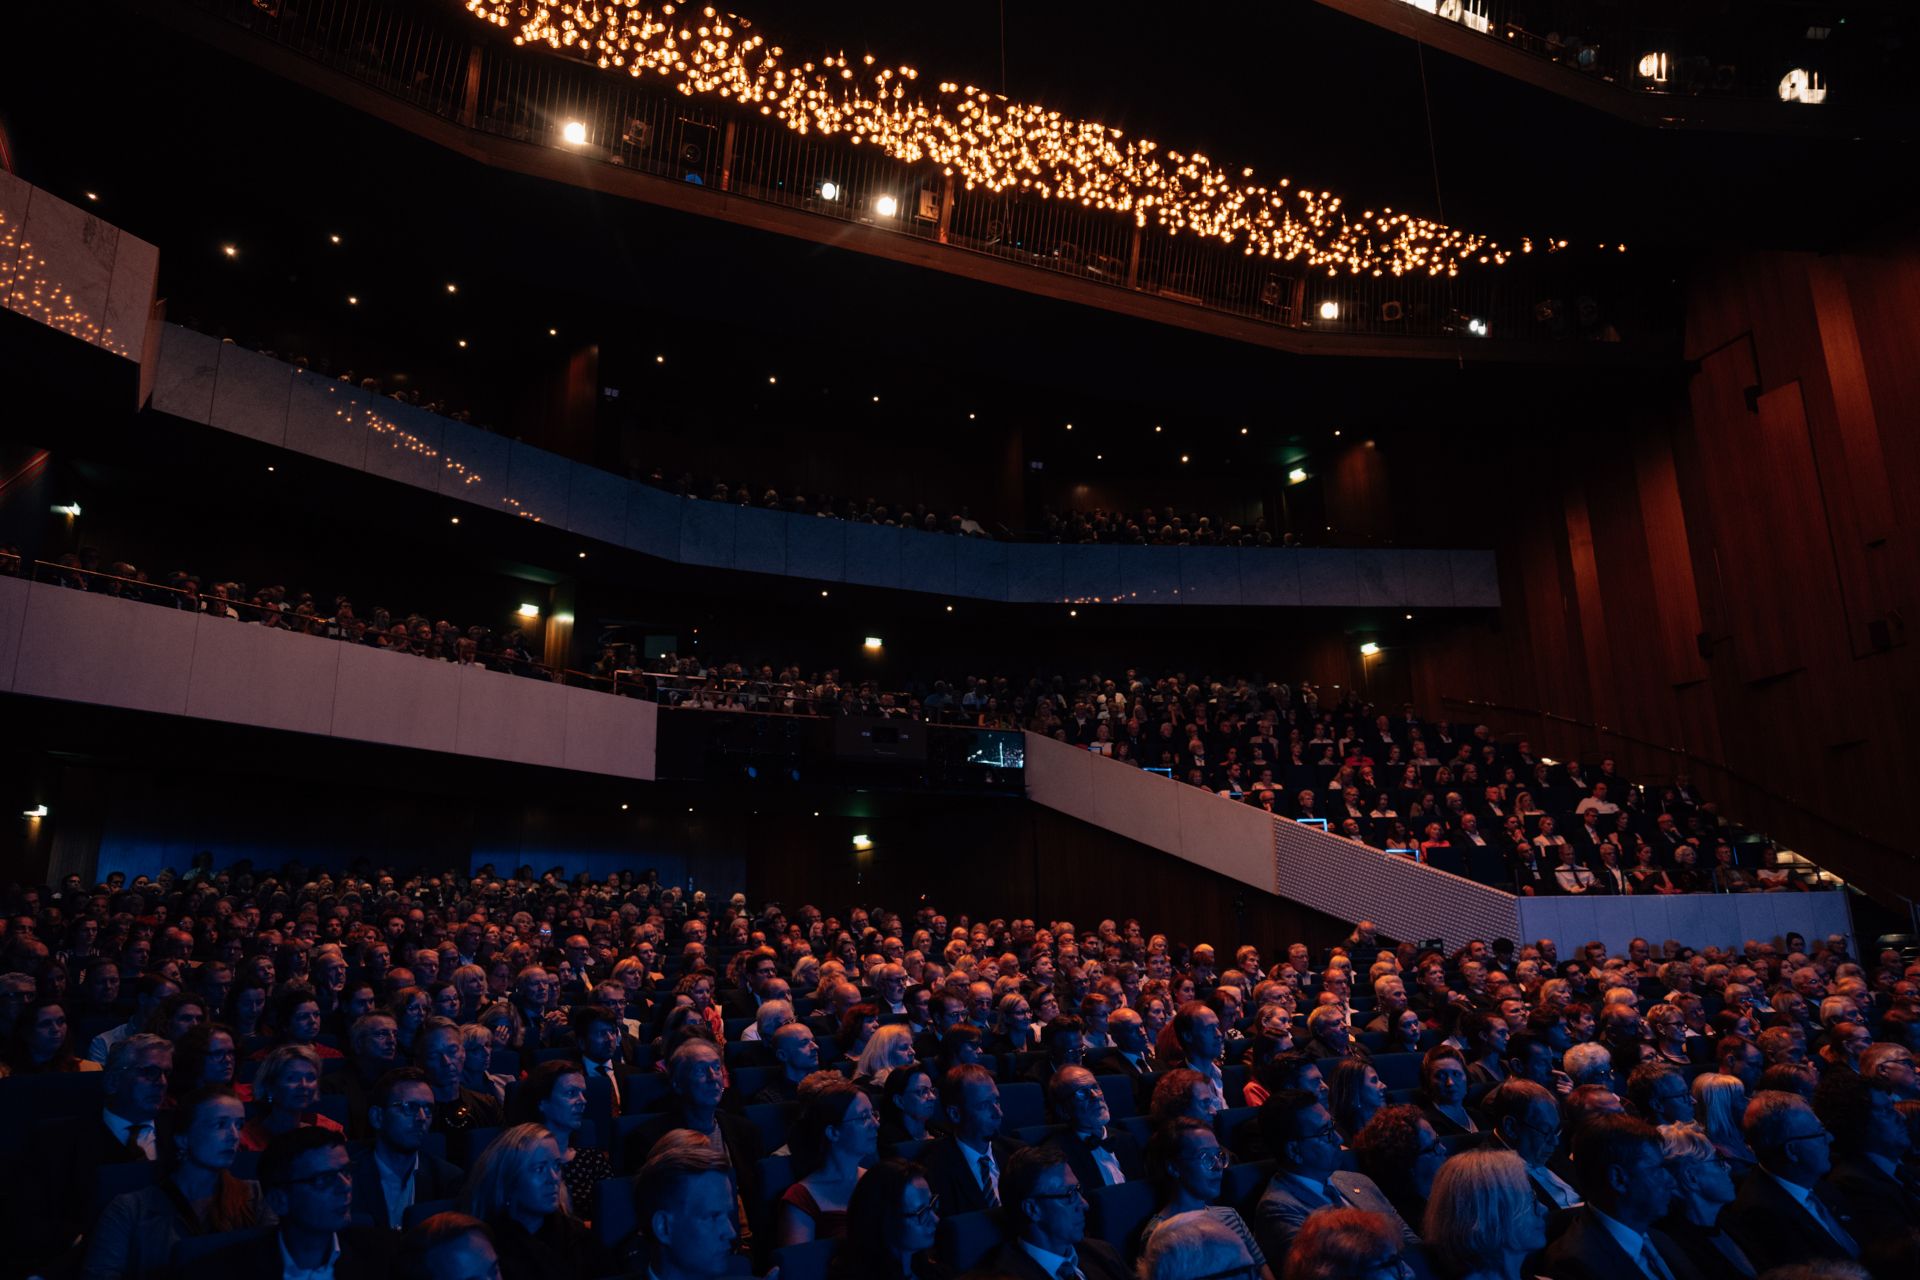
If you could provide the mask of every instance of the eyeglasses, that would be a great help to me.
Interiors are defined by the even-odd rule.
[[[935,1195],[930,1197],[928,1203],[916,1210],[905,1212],[904,1216],[910,1220],[924,1222],[935,1220],[939,1217],[940,1207],[940,1198]]]
[[[1080,1201],[1085,1204],[1086,1200],[1083,1188],[1076,1184],[1065,1191],[1057,1193],[1031,1193],[1029,1198],[1040,1200]]]
[[[283,1178],[279,1185],[290,1188],[298,1187],[317,1192],[327,1191],[337,1184],[352,1186],[352,1172],[347,1166],[324,1171],[300,1178]]]
[[[1795,1135],[1783,1138],[1779,1145],[1784,1148],[1795,1142],[1812,1140],[1813,1141],[1832,1142],[1832,1135],[1824,1129],[1811,1133]]]
[[[1231,1156],[1227,1150],[1220,1148],[1202,1154],[1196,1154],[1196,1160],[1201,1168],[1214,1171],[1223,1171],[1231,1165]]]
[[[1331,1123],[1322,1129],[1302,1136],[1298,1140],[1303,1142],[1318,1143],[1332,1142],[1337,1145],[1341,1139],[1336,1125]]]

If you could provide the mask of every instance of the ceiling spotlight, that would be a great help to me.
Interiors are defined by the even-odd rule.
[[[1292,484],[1296,484],[1301,483],[1308,479],[1308,473],[1304,468],[1296,467],[1288,471],[1288,481]]]
[[[968,420],[975,420],[977,415],[971,411],[968,415]]]
[[[877,403],[880,401],[880,397],[877,395],[873,395],[871,398],[873,403]]]
[[[1189,462],[1189,455],[1183,453],[1180,457],[1180,461],[1183,465]]]
[[[1096,454],[1096,461],[1103,460],[1103,454]]]
[[[773,385],[777,384],[777,376],[770,374],[767,380],[770,385]]]
[[[1486,337],[1490,331],[1487,321],[1477,318],[1469,318],[1467,326],[1470,333],[1476,336]]]
[[[342,237],[337,234],[330,234],[329,239],[330,243],[337,245],[342,244]]]
[[[1077,617],[1077,610],[1071,608],[1069,612],[1069,617],[1073,618]]]
[[[538,605],[530,603],[522,603],[518,608],[517,615],[524,618],[537,618],[540,614],[540,609]]]
[[[622,811],[627,811],[629,808],[629,803],[623,802],[620,807]]]
[[[569,145],[577,146],[585,144],[587,140],[587,128],[583,121],[572,120],[565,123],[562,130],[563,140]]]
[[[898,203],[894,196],[888,195],[881,195],[875,202],[875,212],[882,217],[893,217],[897,213]]]
[[[1244,436],[1249,433],[1249,429],[1243,426],[1240,430],[1240,434]]]
[[[97,193],[90,191],[84,193],[86,199],[90,201],[98,201],[99,197]]]
[[[1163,429],[1161,425],[1156,424],[1153,429],[1155,433],[1161,433]]]
[[[237,257],[238,251],[237,246],[230,244],[222,245],[222,251],[224,255],[231,259]]]
[[[1414,616],[1410,613],[1404,614],[1405,620],[1412,620]]]
[[[348,295],[346,300],[349,305],[357,305],[359,300],[357,295]]]
[[[584,550],[578,553],[578,559],[583,559],[587,558],[587,554]]]
[[[1377,655],[1380,651],[1380,647],[1377,643],[1371,642],[1365,642],[1360,647],[1360,651],[1363,656],[1371,657]]]
[[[68,504],[54,505],[51,509],[54,513],[64,515],[70,518],[77,518],[81,513],[81,506],[76,501]]]
[[[1340,312],[1340,308],[1337,301],[1329,299],[1321,303],[1318,309],[1320,318],[1330,321],[1338,319]]]
[[[883,641],[881,637],[873,636],[868,636],[864,638],[863,647],[870,651],[877,651],[883,648]]]
[[[557,327],[550,327],[548,331],[550,336],[557,336]]]
[[[460,524],[460,518],[456,516],[451,518],[450,521],[451,525],[456,525]]]
[[[469,345],[465,339],[459,339],[457,342],[457,346],[462,349],[464,349]]]
[[[824,598],[828,597],[829,591],[823,588],[820,592],[820,596]]]
[[[449,282],[446,286],[446,292],[451,295],[457,293],[457,284]]]
[[[1333,431],[1333,435],[1336,439],[1340,437],[1342,433],[1338,428]]]
[[[828,180],[821,183],[819,189],[819,193],[822,199],[829,201],[838,200],[841,194],[841,187],[835,182]]]
[[[656,360],[656,364],[664,364],[665,360],[664,354],[657,354],[655,358]]]
[[[950,604],[945,607],[945,611],[951,614],[954,610],[954,606]]]

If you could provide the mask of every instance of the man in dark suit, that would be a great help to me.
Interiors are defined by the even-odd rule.
[[[1108,1033],[1113,1046],[1085,1063],[1097,1074],[1118,1074],[1128,1077],[1141,1113],[1147,1109],[1154,1077],[1161,1068],[1147,1043],[1143,1020],[1136,1010],[1128,1008],[1114,1010],[1108,1020]]]
[[[136,1160],[157,1161],[163,1141],[157,1130],[160,1109],[164,1105],[173,1052],[170,1042],[158,1035],[136,1034],[116,1044],[108,1054],[105,1071],[105,1106],[100,1110],[47,1122],[33,1132],[19,1194],[8,1198],[16,1215],[12,1237],[19,1254],[29,1258],[51,1258],[70,1248],[81,1233],[89,1228],[96,1173],[103,1166]]]
[[[1920,1203],[1898,1175],[1901,1160],[1908,1150],[1906,1120],[1895,1107],[1900,1095],[1889,1082],[1869,1079],[1852,1071],[1832,1070],[1819,1082],[1813,1102],[1815,1113],[1834,1138],[1832,1169],[1818,1187],[1853,1225],[1848,1229],[1860,1240],[1890,1239],[1920,1220]]]
[[[195,1274],[208,1280],[269,1280],[318,1272],[339,1280],[380,1280],[392,1272],[396,1235],[385,1228],[353,1226],[351,1220],[353,1182],[350,1156],[341,1133],[308,1125],[273,1137],[257,1168],[266,1205],[275,1215],[277,1226],[205,1256]]]
[[[1660,1135],[1651,1125],[1624,1115],[1605,1115],[1584,1126],[1575,1142],[1574,1161],[1587,1200],[1545,1252],[1544,1271],[1553,1280],[1702,1280],[1699,1273],[1682,1249],[1654,1225],[1667,1213],[1676,1193],[1675,1181],[1665,1166]]]
[[[771,1049],[775,1063],[781,1070],[748,1100],[749,1105],[775,1103],[798,1102],[798,1084],[807,1075],[819,1069],[818,1047],[813,1032],[804,1023],[792,1022],[779,1028],[773,1035]]]
[[[1735,1199],[1723,1213],[1722,1224],[1762,1274],[1777,1266],[1823,1259],[1850,1261],[1860,1257],[1860,1241],[1844,1220],[1844,1210],[1826,1198],[1832,1188],[1822,1185],[1830,1170],[1832,1138],[1804,1098],[1783,1092],[1761,1091],[1749,1102],[1744,1121],[1744,1134],[1760,1163],[1744,1180]]]
[[[778,975],[777,954],[771,947],[761,947],[743,965],[743,986],[724,992],[720,998],[726,1017],[752,1018],[756,1015],[762,998],[761,991],[762,984]]]
[[[414,1067],[392,1070],[375,1085],[368,1108],[368,1120],[373,1140],[350,1150],[353,1181],[351,1215],[353,1225],[400,1229],[408,1207],[455,1197],[464,1183],[464,1174],[458,1167],[421,1149],[430,1129],[434,1106],[433,1093],[424,1073]]]
[[[1562,1128],[1558,1103],[1550,1090],[1531,1080],[1512,1078],[1486,1093],[1481,1104],[1499,1144],[1519,1155],[1526,1163],[1529,1182],[1536,1198],[1549,1212],[1549,1239],[1564,1225],[1566,1216],[1582,1204],[1581,1194],[1574,1186],[1548,1166],[1560,1143]]]
[[[1088,1205],[1080,1184],[1061,1151],[1046,1146],[1022,1149],[1010,1156],[1003,1181],[1006,1223],[1012,1238],[1000,1248],[990,1264],[993,1272],[1026,1280],[1127,1280],[1133,1274],[1118,1253],[1102,1240],[1084,1238]]]
[[[577,1040],[588,1100],[588,1115],[603,1132],[611,1132],[612,1120],[625,1113],[619,1076],[625,1064],[620,1061],[622,1028],[616,1015],[603,1005],[577,1006],[569,1018]]]
[[[1003,1118],[997,1085],[985,1067],[965,1063],[949,1070],[940,1082],[940,1105],[951,1131],[926,1146],[919,1160],[926,1167],[929,1186],[940,1202],[942,1217],[1000,1207],[1000,1177],[1019,1144],[998,1136]]]
[[[1384,1216],[1405,1249],[1417,1249],[1420,1242],[1378,1186],[1364,1175],[1339,1169],[1343,1158],[1340,1137],[1332,1117],[1316,1093],[1303,1089],[1280,1089],[1263,1103],[1257,1116],[1263,1145],[1274,1161],[1275,1171],[1256,1207],[1251,1225],[1261,1249],[1268,1257],[1285,1257],[1299,1228],[1309,1215],[1323,1208],[1357,1208]]]
[[[694,1038],[680,1045],[668,1063],[672,1101],[658,1117],[637,1129],[627,1143],[625,1167],[636,1167],[642,1163],[665,1133],[684,1128],[709,1137],[718,1133],[744,1204],[758,1204],[758,1163],[761,1153],[757,1129],[749,1122],[719,1108],[725,1080],[720,1051],[710,1042]]]
[[[1048,1097],[1054,1117],[1069,1128],[1049,1138],[1046,1144],[1061,1151],[1082,1187],[1092,1188],[1143,1179],[1145,1175],[1144,1152],[1128,1133],[1110,1127],[1111,1116],[1106,1097],[1093,1074],[1084,1067],[1069,1066],[1058,1071],[1048,1085]]]

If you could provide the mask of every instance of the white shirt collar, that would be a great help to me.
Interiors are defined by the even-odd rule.
[[[1072,1264],[1077,1270],[1077,1257],[1076,1253],[1057,1254],[1039,1247],[1022,1238],[1018,1244],[1041,1268],[1048,1277],[1057,1276],[1063,1265]]]
[[[1597,1220],[1619,1244],[1638,1268],[1641,1252],[1646,1238],[1644,1233],[1637,1231],[1614,1219],[1589,1204],[1588,1208]]]
[[[291,1257],[285,1246],[283,1235],[277,1229],[274,1234],[282,1262],[282,1280],[332,1280],[336,1263],[340,1255],[339,1240],[337,1234],[332,1237],[328,1257],[319,1267],[309,1269],[300,1267]]]

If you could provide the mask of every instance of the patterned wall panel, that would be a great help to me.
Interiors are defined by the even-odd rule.
[[[1471,939],[1518,938],[1519,916],[1516,897],[1480,883],[1282,819],[1273,821],[1274,862],[1277,892],[1346,920],[1372,919],[1391,937],[1420,941],[1439,936],[1450,951]]]

